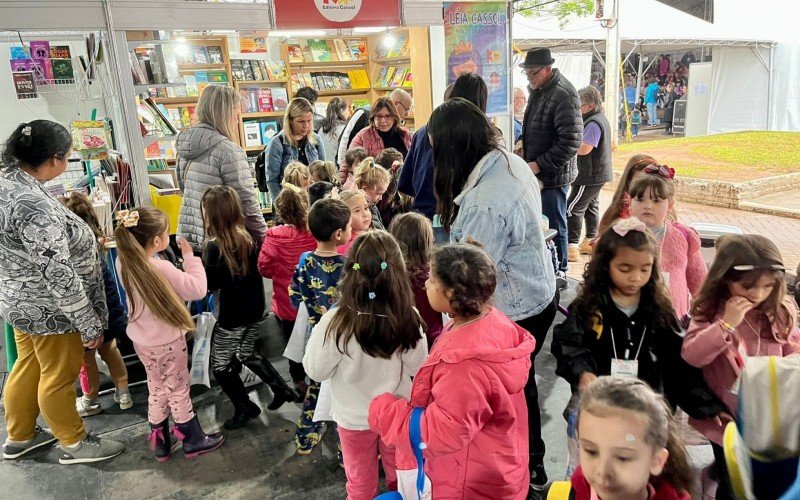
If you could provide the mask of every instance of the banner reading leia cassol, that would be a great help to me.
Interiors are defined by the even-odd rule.
[[[482,77],[489,89],[487,116],[507,114],[509,97],[508,35],[507,2],[444,2],[445,49],[445,57],[447,61],[448,84],[454,83],[458,76],[465,73],[474,73]]]
[[[295,29],[338,29],[362,27],[374,27],[399,26],[401,22],[400,17],[400,0],[274,0],[275,27],[280,30]]]

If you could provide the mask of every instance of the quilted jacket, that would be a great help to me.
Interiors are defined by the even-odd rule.
[[[537,176],[546,188],[560,187],[571,183],[577,177],[577,152],[581,144],[583,131],[583,122],[580,110],[580,101],[574,86],[555,68],[550,82],[542,88],[531,91],[523,122],[523,139],[524,157],[527,162],[537,162],[541,171]]]
[[[377,157],[385,148],[383,141],[375,127],[370,125],[359,132],[354,138],[350,145],[351,148],[362,147],[366,150],[368,156]],[[412,137],[411,133],[405,127],[398,127],[398,130],[407,149],[410,148]]]
[[[204,231],[201,213],[201,200],[204,193],[209,187],[216,185],[227,185],[232,187],[240,197],[245,215],[245,225],[253,236],[260,243],[267,228],[255,192],[255,172],[248,163],[244,150],[209,125],[202,123],[182,132],[177,138],[178,176],[184,191],[183,201],[181,206],[177,233],[191,244],[198,251],[204,240]]]

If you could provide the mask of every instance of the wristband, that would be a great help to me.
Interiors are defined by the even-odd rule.
[[[733,333],[736,329],[731,325],[723,320],[720,320],[721,326],[723,329],[729,333]]]

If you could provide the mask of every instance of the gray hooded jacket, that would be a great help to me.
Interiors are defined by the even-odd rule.
[[[210,186],[225,185],[232,187],[240,197],[245,217],[245,223],[249,232],[260,242],[267,228],[254,190],[255,172],[248,163],[244,151],[237,145],[209,125],[202,123],[182,132],[177,138],[178,172],[179,179],[184,191],[183,200],[180,211],[177,234],[187,240],[195,249],[199,249],[204,239],[204,231],[201,213],[201,200],[204,193]]]

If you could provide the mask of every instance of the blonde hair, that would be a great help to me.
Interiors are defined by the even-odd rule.
[[[330,182],[335,185],[339,185],[339,180],[337,174],[337,168],[335,163],[331,161],[326,161],[318,160],[309,164],[309,170],[311,175],[316,177],[320,181]]]
[[[196,115],[198,122],[210,125],[233,142],[237,142],[238,131],[233,121],[236,112],[240,107],[240,97],[236,90],[230,87],[218,85],[210,85],[203,90],[196,109]]]
[[[120,223],[115,230],[115,235],[121,271],[122,284],[128,293],[130,304],[129,319],[136,321],[138,305],[132,292],[150,309],[157,318],[171,326],[185,330],[193,330],[195,326],[187,308],[168,281],[150,262],[144,248],[153,243],[155,237],[160,236],[169,229],[169,219],[165,213],[158,209],[150,207],[140,207],[132,209],[140,215],[135,226],[127,227]]]
[[[353,190],[344,190],[339,193],[339,199],[349,206],[350,206],[350,201],[359,196],[360,196],[366,199],[366,196],[363,190],[359,189]]]
[[[288,163],[285,169],[282,184],[291,184],[301,188],[307,190],[311,182],[311,175],[308,167],[305,165],[297,161]]]
[[[356,170],[355,177],[355,185],[360,189],[367,187],[375,187],[384,184],[388,185],[391,179],[390,172],[375,162],[374,157],[368,157],[361,162]]]
[[[291,125],[293,120],[302,115],[308,113],[312,113],[312,120],[314,108],[306,98],[293,98],[289,105],[284,116],[282,131],[287,143],[294,147],[298,147],[299,143],[294,137]],[[307,136],[308,143],[312,145],[318,144],[315,135],[312,129]]]

